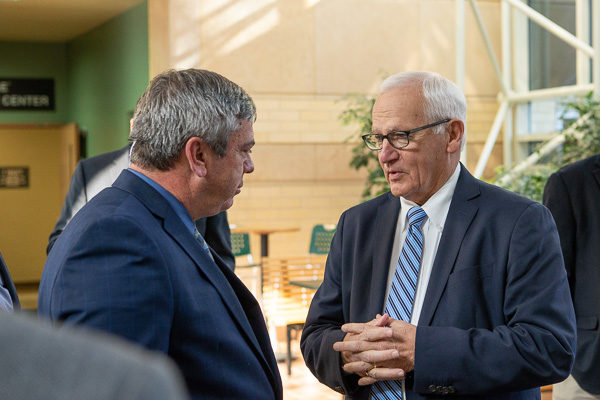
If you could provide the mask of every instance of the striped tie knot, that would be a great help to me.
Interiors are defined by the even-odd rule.
[[[194,235],[195,239],[199,242],[204,250],[209,251],[209,249],[208,245],[200,233],[196,228],[194,231]]]
[[[418,206],[413,206],[408,212],[409,226],[411,227],[415,226],[416,228],[420,228],[427,216],[425,212],[422,208]]]
[[[194,238],[198,241],[202,248],[205,253],[214,261],[214,258],[207,243],[204,239],[200,233],[197,228],[195,228],[194,233]]]

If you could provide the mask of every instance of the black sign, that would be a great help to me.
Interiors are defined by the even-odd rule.
[[[0,110],[54,110],[54,79],[28,79],[0,78]]]
[[[0,188],[25,188],[29,187],[29,167],[0,167]]]

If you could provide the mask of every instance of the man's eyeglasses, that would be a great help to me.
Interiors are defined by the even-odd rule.
[[[419,127],[410,130],[402,131],[397,131],[391,132],[386,135],[376,134],[367,134],[362,136],[363,141],[370,150],[381,150],[383,147],[383,143],[384,139],[387,139],[391,146],[397,149],[401,149],[409,145],[409,134],[419,131],[445,123],[450,121],[452,119],[444,119],[439,121]]]

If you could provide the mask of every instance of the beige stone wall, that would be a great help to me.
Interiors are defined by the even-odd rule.
[[[412,69],[437,71],[453,80],[455,73],[454,43],[455,21],[455,1],[449,0],[149,0],[151,76],[167,68],[201,67],[217,71],[243,86],[256,100],[258,111],[255,133],[257,144],[254,152],[255,172],[247,178],[243,189],[229,213],[231,222],[241,226],[265,225],[298,226],[299,232],[274,234],[271,238],[271,255],[306,254],[312,224],[335,223],[344,209],[359,202],[365,176],[348,167],[351,155],[346,138],[354,132],[354,127],[343,127],[337,117],[346,104],[338,100],[347,92],[374,93],[385,74]],[[467,166],[473,170],[497,109],[496,96],[499,89],[472,14],[467,7],[466,29],[467,63],[465,89],[469,108],[467,126],[468,131]],[[478,4],[498,56],[500,56],[499,24],[500,2],[479,0]],[[501,161],[501,147],[499,143],[492,156],[492,164]],[[257,253],[257,238],[252,243]]]
[[[257,144],[254,149],[255,172],[247,176],[242,193],[238,195],[229,214],[230,221],[239,226],[257,226],[270,225],[299,227],[299,232],[272,234],[270,240],[270,254],[276,256],[307,254],[312,226],[318,223],[335,224],[342,211],[359,202],[364,182],[364,175],[348,167],[351,157],[352,144],[344,142],[354,131],[354,127],[342,127],[337,117],[345,105],[332,96],[298,95],[254,95],[258,111],[258,117],[255,127],[255,137]],[[258,257],[258,237],[254,237],[251,245]]]

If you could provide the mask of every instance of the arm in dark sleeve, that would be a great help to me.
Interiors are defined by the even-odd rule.
[[[231,270],[234,270],[235,266],[235,259],[231,247],[230,230],[226,210],[214,216],[205,218],[205,230],[203,231],[200,227],[200,220],[198,220],[196,224],[200,232],[209,246],[218,254]]]
[[[345,334],[341,329],[342,324],[349,322],[345,320],[343,309],[343,292],[341,284],[341,276],[343,229],[345,214],[342,214],[340,221],[332,242],[326,265],[324,280],[313,298],[302,334],[300,346],[307,366],[320,382],[339,392],[347,395],[354,393],[358,388],[358,376],[347,374],[342,370],[341,354],[333,349],[333,343],[344,340]]]
[[[71,218],[87,203],[86,184],[82,163],[78,162],[70,183],[66,197],[62,207],[60,215],[53,230],[50,235],[46,251],[47,255]]]
[[[502,273],[501,269],[505,269],[504,290],[497,306],[501,306],[505,322],[490,329],[473,328],[469,329],[443,326],[417,326],[414,378],[414,390],[420,393],[429,393],[429,385],[453,385],[457,395],[484,394],[524,390],[561,381],[569,375],[574,360],[576,336],[574,312],[560,250],[560,245],[554,222],[548,210],[539,203],[531,203],[518,218],[512,230],[508,251],[507,266],[497,266],[496,274]]]
[[[559,235],[566,270],[570,285],[571,293],[573,293],[575,277],[575,251],[576,225],[568,189],[561,175],[557,173],[553,173],[549,178],[544,189],[543,200],[544,205],[550,210],[556,223]]]

